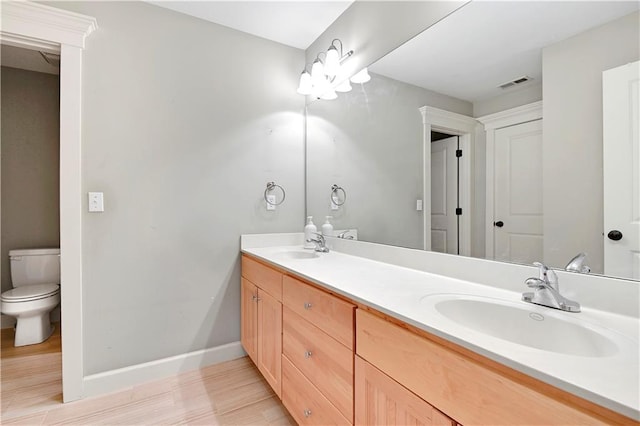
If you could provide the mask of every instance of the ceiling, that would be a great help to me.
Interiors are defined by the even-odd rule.
[[[487,1],[476,0],[466,5],[387,55],[370,67],[373,72],[444,94],[472,102],[488,99],[506,92],[497,86],[523,76],[533,77],[532,81],[522,86],[540,83],[542,78],[542,48],[638,10],[640,1]],[[519,90],[517,85],[507,90]]]
[[[148,1],[149,3],[219,24],[293,47],[305,50],[350,6],[353,0],[346,1]]]

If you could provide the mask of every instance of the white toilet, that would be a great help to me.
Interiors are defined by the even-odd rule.
[[[60,248],[48,248],[44,249],[9,250],[11,278],[13,289],[2,293],[0,297],[1,304],[0,310],[3,314],[16,317],[17,321],[15,336],[15,346],[22,346],[41,343],[50,337],[53,330],[50,320],[50,313],[60,302]]]

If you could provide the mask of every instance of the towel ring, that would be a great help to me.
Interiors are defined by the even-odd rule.
[[[286,193],[283,187],[279,185],[274,182],[269,182],[266,184],[266,188],[264,192],[264,198],[266,203],[270,205],[275,206],[281,205],[284,201],[286,197]],[[282,199],[278,202],[270,202],[268,198],[268,193],[277,188],[282,192]]]
[[[341,187],[336,184],[334,184],[331,188],[331,201],[337,206],[343,206],[346,201],[347,195],[345,190]],[[342,197],[340,197],[340,192],[342,193]],[[340,198],[342,198],[342,201],[340,201]]]

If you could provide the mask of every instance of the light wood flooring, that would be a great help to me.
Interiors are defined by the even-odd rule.
[[[61,404],[61,360],[59,331],[44,344],[18,348],[13,347],[13,329],[10,337],[4,336],[10,332],[2,332],[1,367],[1,424],[46,425],[64,424],[85,425],[146,425],[169,424],[220,425],[296,425],[294,421],[253,364],[247,357],[184,373],[161,380],[127,388],[115,393],[65,404]]]

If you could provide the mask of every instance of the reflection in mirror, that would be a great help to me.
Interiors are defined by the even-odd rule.
[[[638,2],[482,2],[471,2],[369,67],[372,80],[333,101],[315,101],[307,106],[307,213],[318,220],[331,214],[335,229],[353,229],[359,240],[527,264],[537,261],[562,269],[579,253],[587,254],[580,270],[640,280],[640,187],[638,135],[637,93],[628,93],[627,112],[607,104],[607,84],[603,96],[603,71],[605,82],[610,69],[627,68],[640,59],[640,18]],[[625,144],[636,149],[626,156],[625,167],[611,167],[607,162],[614,145],[608,134],[607,116],[629,118]],[[624,174],[627,190],[616,184],[613,196],[607,194],[608,173]],[[341,207],[332,202],[332,186],[337,183],[349,194]],[[608,222],[612,212],[625,210],[626,223]],[[620,86],[638,88],[638,76],[631,71],[632,83],[622,82]],[[625,235],[618,242],[607,237],[613,229]],[[629,200],[620,208],[606,197]],[[617,74],[612,78],[616,83],[625,79]]]

